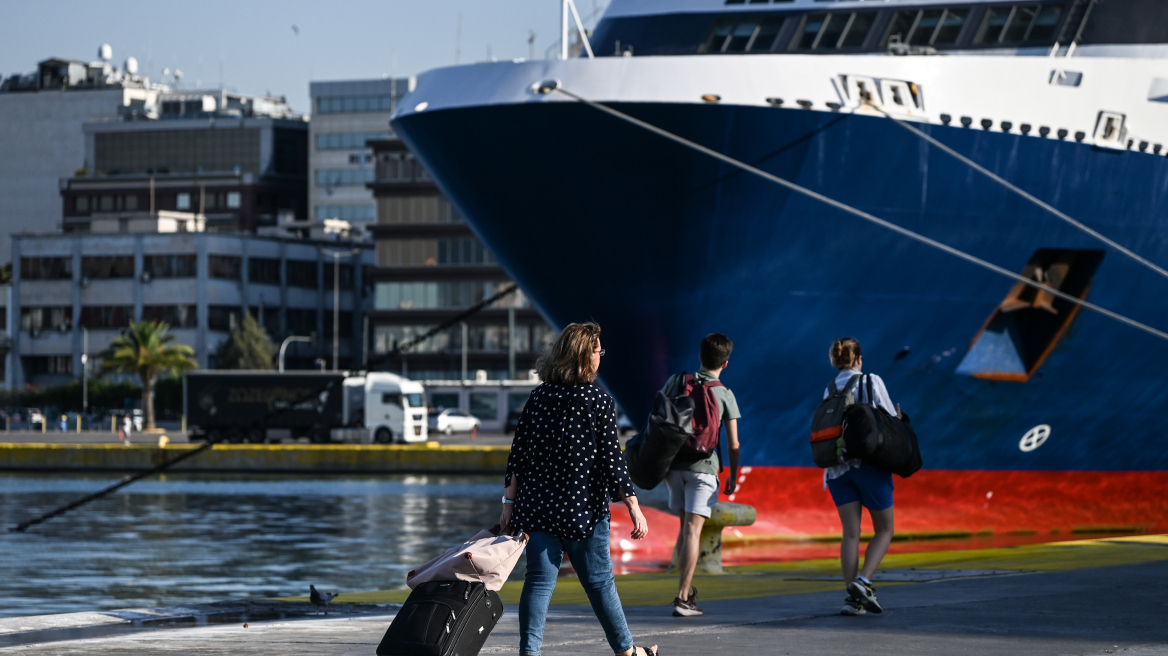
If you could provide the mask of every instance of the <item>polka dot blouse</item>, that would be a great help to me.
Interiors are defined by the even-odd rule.
[[[533,390],[519,421],[508,460],[505,485],[510,485],[513,476],[518,475],[520,481],[511,525],[526,532],[539,531],[549,532],[564,540],[581,540],[590,537],[596,524],[608,517],[610,501],[636,495],[619,445],[615,401],[597,385],[565,386],[546,382]]]

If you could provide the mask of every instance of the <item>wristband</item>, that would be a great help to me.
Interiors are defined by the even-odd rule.
[[[504,496],[502,499],[502,503],[505,504],[513,504],[516,502],[512,499],[509,499]]]

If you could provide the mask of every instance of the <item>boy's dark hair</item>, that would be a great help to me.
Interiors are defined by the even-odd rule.
[[[723,366],[728,360],[733,350],[733,342],[727,337],[720,333],[711,333],[701,341],[700,360],[703,367],[709,370],[717,369]]]

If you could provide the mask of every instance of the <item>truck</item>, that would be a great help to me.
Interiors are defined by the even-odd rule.
[[[232,443],[265,443],[285,437],[309,439],[313,443],[387,443],[427,441],[428,437],[424,391],[421,384],[390,373],[349,374],[337,372],[191,371],[186,375],[184,409],[192,440],[211,440]]]

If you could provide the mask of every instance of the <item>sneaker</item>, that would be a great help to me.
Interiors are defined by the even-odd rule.
[[[675,598],[673,602],[673,611],[672,615],[675,617],[693,617],[703,615],[703,611],[696,603],[696,588],[691,588],[691,592],[688,600],[684,600],[679,597]]]
[[[867,584],[857,578],[847,585],[847,590],[850,596],[859,601],[868,612],[877,613],[882,613],[883,609],[877,600],[874,590],[870,584]]]
[[[868,614],[861,602],[850,596],[845,599],[844,605],[840,611],[839,615],[850,616],[858,616]]]

